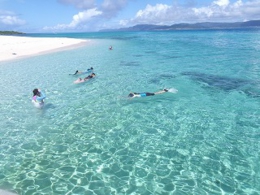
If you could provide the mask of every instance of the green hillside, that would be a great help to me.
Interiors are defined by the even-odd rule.
[[[25,33],[14,31],[0,31],[0,35],[20,35],[25,34]]]

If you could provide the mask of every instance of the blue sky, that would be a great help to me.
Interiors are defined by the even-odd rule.
[[[0,30],[12,30],[24,32],[80,32],[97,31],[103,29],[128,27],[140,24],[151,24],[168,25],[180,23],[215,22],[236,22],[260,19],[260,0],[0,0]]]

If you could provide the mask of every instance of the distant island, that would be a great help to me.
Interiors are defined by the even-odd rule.
[[[14,31],[0,31],[0,35],[21,35],[25,34],[25,33]]]
[[[182,23],[170,25],[171,26],[165,25],[160,25],[144,24],[136,25],[132,27],[115,29],[108,29],[100,30],[101,32],[118,31],[167,31],[186,30],[197,30],[216,29],[242,29],[259,28],[260,30],[260,20],[250,20],[252,21],[241,22],[227,23],[223,23],[207,22],[191,24],[189,23]]]

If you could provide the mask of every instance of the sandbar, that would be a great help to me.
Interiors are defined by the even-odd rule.
[[[27,57],[49,53],[65,50],[77,48],[86,45],[91,40],[73,38],[49,37],[48,38],[44,37],[34,37],[14,36],[10,36],[0,35],[0,62],[5,61],[14,60]]]

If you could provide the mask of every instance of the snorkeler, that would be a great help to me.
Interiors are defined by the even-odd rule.
[[[139,97],[143,97],[152,96],[160,94],[167,92],[175,93],[179,90],[177,90],[173,88],[169,89],[164,89],[157,92],[152,93],[148,92],[140,93],[133,92],[129,93],[128,97],[131,98]]]
[[[90,79],[95,77],[96,75],[97,74],[93,73],[92,74],[84,78],[84,81],[86,81]]]
[[[81,71],[75,70],[77,71],[73,74],[69,74],[71,75],[73,75],[84,74],[89,73],[93,71],[93,67],[90,68],[86,70],[88,71],[83,72],[85,71]]]
[[[93,73],[89,75],[83,79],[82,78],[78,78],[78,79],[73,82],[75,83],[77,83],[75,84],[85,82],[95,77],[96,75],[97,74]]]

